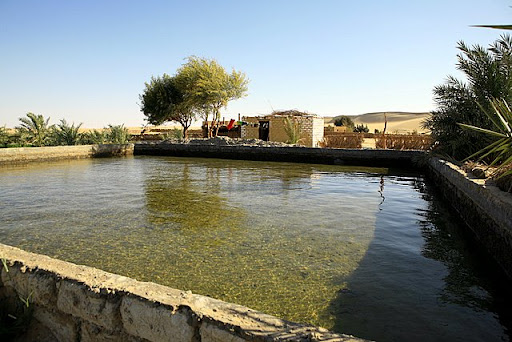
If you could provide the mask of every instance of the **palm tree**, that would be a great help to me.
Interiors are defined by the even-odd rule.
[[[477,45],[471,47],[462,42],[457,43],[459,50],[457,68],[465,74],[467,81],[461,81],[450,75],[445,83],[434,88],[434,98],[438,108],[433,112],[431,117],[424,122],[423,126],[431,131],[435,139],[439,144],[440,151],[457,159],[463,159],[485,147],[488,143],[493,142],[492,138],[484,138],[474,132],[462,129],[457,123],[462,123],[487,129],[493,129],[493,124],[484,111],[491,112],[492,108],[489,102],[489,98],[500,98],[512,104],[512,39],[510,35],[505,34],[487,48]],[[482,109],[478,104],[482,104]]]
[[[49,122],[50,118],[44,119],[43,115],[38,115],[28,112],[25,117],[19,118],[21,125],[16,127],[20,134],[22,139],[33,145],[38,146],[43,146],[47,144],[49,140],[51,130],[52,126],[49,126]]]
[[[62,145],[76,145],[80,143],[82,134],[79,133],[79,130],[82,124],[82,122],[75,127],[74,123],[70,126],[65,119],[61,119],[61,123],[57,125],[54,131],[55,139],[57,144]]]

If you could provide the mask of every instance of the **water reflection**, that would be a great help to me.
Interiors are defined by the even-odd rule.
[[[165,173],[158,169],[146,179],[144,189],[147,209],[146,218],[156,228],[166,228],[175,229],[215,231],[234,228],[238,228],[245,220],[246,212],[242,209],[231,205],[219,194],[221,179],[219,171],[210,168],[206,170],[204,182],[200,182],[198,178],[191,174],[190,166],[186,164],[177,164]]]
[[[359,267],[347,280],[347,286],[341,289],[329,307],[330,312],[336,316],[335,329],[362,337],[383,341],[409,340],[420,341],[441,341],[462,340],[467,341],[500,340],[507,341],[510,337],[508,328],[512,327],[509,310],[512,301],[504,283],[508,283],[496,269],[489,271],[494,263],[471,242],[471,237],[463,232],[468,228],[461,225],[443,202],[438,200],[426,182],[420,179],[409,179],[410,186],[418,192],[412,196],[395,187],[386,196],[387,200],[381,207],[377,217],[375,237]]]

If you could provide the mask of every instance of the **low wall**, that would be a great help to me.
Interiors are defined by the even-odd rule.
[[[102,144],[100,145],[87,145],[65,146],[39,147],[9,148],[0,148],[0,165],[4,164],[23,163],[37,161],[44,161],[64,159],[75,159],[97,157],[107,157],[133,154],[134,144]]]
[[[145,143],[135,144],[134,155],[161,155],[187,157],[205,157],[231,159],[295,162],[346,165],[399,167],[408,168],[418,168],[426,162],[426,153],[422,151],[404,151],[390,150],[356,149],[317,148],[301,147],[272,147],[262,146],[228,145],[176,144],[164,142],[162,143]]]
[[[142,282],[89,267],[76,265],[0,244],[0,258],[7,260],[7,270],[2,268],[0,284],[0,299],[3,308],[13,306],[12,300],[20,302],[17,293],[22,298],[30,298],[33,319],[28,332],[24,335],[24,340],[51,341],[166,341],[189,342],[208,341],[212,342],[271,341],[364,341],[353,336],[334,334],[325,329],[288,322],[241,306],[147,282]],[[10,306],[4,303],[10,299]]]
[[[458,212],[459,216],[471,229],[476,237],[498,263],[509,277],[512,278],[512,195],[499,189],[495,186],[485,184],[484,180],[473,177],[452,163],[432,157],[429,161],[429,169],[430,177],[434,179],[437,187],[443,194],[454,209]]]

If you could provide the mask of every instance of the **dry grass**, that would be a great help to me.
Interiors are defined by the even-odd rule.
[[[376,139],[376,148],[384,148],[398,150],[429,150],[433,143],[433,141],[430,135],[375,135]]]
[[[325,135],[323,141],[319,142],[321,147],[337,148],[362,148],[362,143],[364,139],[364,134],[351,133],[353,134],[341,133],[343,134],[333,134]]]

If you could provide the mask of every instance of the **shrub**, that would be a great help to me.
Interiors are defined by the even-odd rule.
[[[128,132],[127,128],[125,128],[123,124],[121,125],[109,125],[107,129],[106,130],[106,140],[108,143],[119,144],[127,144],[130,139],[130,135]]]
[[[104,131],[99,131],[95,129],[94,130],[87,132],[83,133],[80,140],[80,143],[85,145],[94,144],[102,144],[106,143],[106,132]]]
[[[301,137],[302,130],[302,126],[300,121],[294,117],[291,120],[290,117],[286,117],[284,121],[285,127],[284,125],[284,129],[288,138],[287,142],[285,143],[292,144],[296,144],[300,141]]]
[[[352,130],[356,133],[369,133],[369,129],[367,125],[359,124]]]
[[[5,146],[9,143],[10,137],[5,126],[4,127],[0,127],[0,146],[6,147]]]

